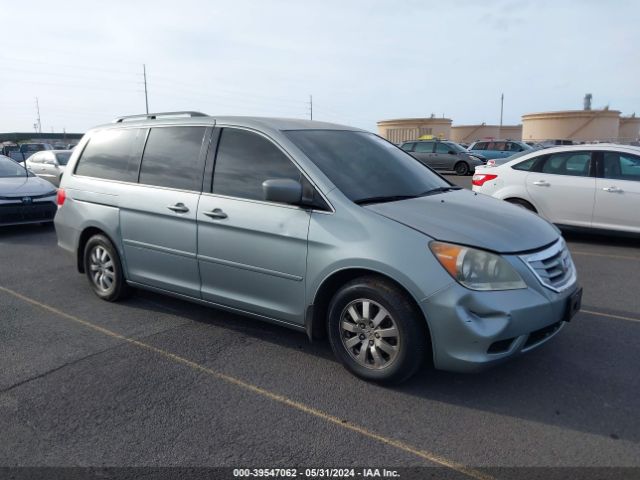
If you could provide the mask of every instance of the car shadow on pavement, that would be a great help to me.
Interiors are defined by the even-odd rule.
[[[35,245],[43,245],[42,237],[45,237],[55,245],[56,239],[55,235],[50,235],[55,232],[53,223],[47,222],[48,223],[36,224],[17,225],[5,226],[0,226],[0,243]]]
[[[607,232],[588,232],[573,230],[566,230],[562,229],[562,234],[566,241],[584,244],[590,244],[596,246],[610,246],[623,247],[640,248],[640,235],[629,235]]]
[[[640,442],[640,422],[637,416],[638,383],[632,383],[634,367],[632,363],[627,364],[630,384],[624,384],[625,379],[610,375],[605,368],[595,366],[596,358],[587,354],[597,348],[590,345],[576,347],[573,329],[579,327],[570,325],[547,344],[533,351],[483,372],[464,374],[436,371],[427,361],[414,378],[401,385],[383,387],[392,397],[403,398],[407,396],[445,403],[495,415],[498,422],[500,416],[519,418],[607,437],[614,440],[622,439]],[[331,368],[343,369],[335,359],[327,340],[308,341],[306,335],[277,325],[149,292],[139,292],[125,303],[132,308],[171,312],[196,322],[211,325],[245,336],[296,351],[299,355],[316,356],[331,362]],[[582,336],[580,340],[597,343],[599,339],[595,331],[593,336]]]

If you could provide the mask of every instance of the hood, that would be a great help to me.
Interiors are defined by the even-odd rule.
[[[50,183],[36,176],[31,177],[20,177],[0,178],[0,196],[7,196],[11,197],[15,196],[32,195],[40,195],[55,190],[55,187]]]
[[[481,248],[501,253],[513,253],[536,249],[550,244],[559,238],[559,234],[555,227],[535,214],[522,208],[482,194],[475,194],[467,190],[457,190],[408,200],[368,205],[365,208],[419,231],[437,240]]]

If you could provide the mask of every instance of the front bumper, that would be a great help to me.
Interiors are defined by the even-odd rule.
[[[47,197],[35,199],[25,196],[24,199],[29,198],[28,202],[21,199],[0,201],[0,226],[18,225],[35,223],[52,222],[57,210],[55,195]]]
[[[458,284],[452,284],[442,291],[423,301],[421,307],[429,323],[432,340],[435,367],[443,370],[463,372],[477,371],[502,362],[510,358],[538,347],[557,334],[563,327],[570,297],[580,288],[575,284],[560,293],[539,291],[531,288],[516,290],[482,292],[469,290]]]

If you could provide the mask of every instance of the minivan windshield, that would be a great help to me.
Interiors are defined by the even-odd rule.
[[[434,192],[441,192],[456,188],[451,185],[411,156],[396,146],[371,133],[358,131],[336,130],[290,130],[284,132],[291,141],[351,200],[357,203],[372,203],[380,201],[390,201],[421,196]]]

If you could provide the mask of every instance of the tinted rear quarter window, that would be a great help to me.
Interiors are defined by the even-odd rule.
[[[146,131],[142,129],[134,128],[130,129],[113,129],[96,132],[90,138],[75,169],[74,174],[111,180],[136,182],[138,173],[140,152]]]
[[[231,128],[224,128],[221,134],[215,165],[213,185],[213,193],[235,197],[257,200],[264,200],[264,196],[262,184],[266,179],[277,179],[288,178],[301,181],[301,174],[298,169],[276,145],[261,135],[246,130]]]
[[[516,170],[527,171],[531,171],[538,158],[539,157],[536,157],[532,158],[516,164],[511,167]]]
[[[140,173],[140,183],[150,185],[186,190],[200,191],[202,186],[204,161],[204,157],[201,153],[206,127],[192,126],[180,126],[178,127],[159,127],[151,129],[144,151]]]

